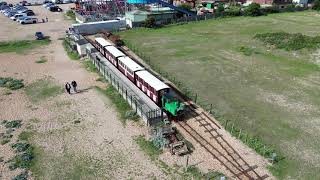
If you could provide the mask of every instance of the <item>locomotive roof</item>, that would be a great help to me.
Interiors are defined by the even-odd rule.
[[[120,50],[113,46],[108,46],[107,45],[106,50],[110,53],[115,57],[116,57],[116,58],[121,56],[125,56],[125,54],[120,51]]]
[[[100,45],[104,47],[105,46],[111,46],[112,44],[103,38],[99,37],[94,39],[100,44]]]
[[[125,56],[126,57],[120,57],[119,60],[120,61],[125,65],[131,70],[135,72],[136,71],[145,69],[142,67],[129,57]]]
[[[164,83],[147,71],[145,70],[142,71],[140,71],[136,72],[137,75],[152,87],[157,91],[164,89],[166,89],[170,87]]]

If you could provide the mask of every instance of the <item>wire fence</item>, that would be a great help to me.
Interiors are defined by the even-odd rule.
[[[142,117],[142,118],[147,125],[152,125],[163,119],[165,117],[165,113],[159,108],[153,108],[148,105],[144,100],[140,98],[136,91],[132,89],[119,77],[116,74],[108,65],[112,65],[108,63],[110,62],[102,61],[104,57],[99,54],[101,53],[95,53],[87,52],[88,57],[96,67],[106,80],[108,80],[111,85],[119,92],[119,95],[123,97],[137,114]]]

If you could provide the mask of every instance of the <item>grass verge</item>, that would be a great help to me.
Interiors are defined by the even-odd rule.
[[[63,92],[63,89],[59,86],[55,85],[53,81],[49,79],[41,79],[32,83],[25,88],[25,91],[28,96],[33,102],[37,102],[48,99],[48,98],[53,97]]]
[[[73,50],[70,46],[70,44],[69,40],[65,38],[62,43],[64,48],[67,53],[68,57],[72,60],[79,60],[80,58],[79,54]]]
[[[111,85],[106,88],[108,89],[103,89],[99,87],[95,87],[97,91],[107,96],[112,101],[115,106],[115,107],[119,114],[122,124],[125,125],[128,119],[136,120],[138,119],[137,116],[133,115],[131,116],[132,109],[131,108],[127,102],[127,101],[122,98],[122,97],[113,86],[112,87]]]
[[[19,53],[23,52],[27,50],[33,49],[44,45],[48,45],[50,42],[50,40],[49,39],[46,39],[42,40],[28,40],[14,41],[10,41],[0,42],[0,53],[14,52]]]

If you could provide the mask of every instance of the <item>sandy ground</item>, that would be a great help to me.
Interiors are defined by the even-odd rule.
[[[0,145],[0,157],[4,157],[5,162],[15,154],[9,145],[16,140],[19,133],[26,129],[34,131],[32,142],[42,150],[41,161],[38,170],[42,171],[41,179],[68,179],[68,171],[75,171],[84,161],[84,168],[93,166],[93,169],[84,169],[94,175],[95,179],[127,179],[132,177],[136,179],[150,179],[154,177],[166,179],[162,171],[141,152],[133,140],[133,137],[147,131],[138,125],[129,124],[125,129],[117,116],[111,102],[92,88],[96,85],[101,86],[96,80],[97,76],[86,71],[80,63],[69,60],[58,38],[63,37],[66,29],[70,26],[70,22],[65,20],[62,14],[49,12],[40,6],[31,7],[39,17],[48,17],[50,22],[43,24],[19,25],[0,14],[0,20],[2,24],[0,28],[0,41],[18,39],[33,39],[34,31],[41,31],[50,36],[52,41],[50,45],[22,54],[6,53],[0,55],[0,77],[13,77],[24,80],[24,84],[28,85],[38,79],[49,78],[56,84],[63,87],[65,82],[75,80],[79,83],[79,89],[87,89],[82,93],[71,95],[63,93],[53,98],[35,103],[31,102],[23,89],[14,91],[9,95],[4,95],[5,89],[0,88],[0,120],[6,120],[22,119],[23,127],[13,133],[14,137],[9,144]],[[2,161],[0,167],[0,179],[11,179],[20,172],[20,170],[10,171]],[[49,62],[42,64],[34,63],[43,55]],[[74,124],[74,120],[79,120],[80,124]],[[79,179],[91,179],[92,177],[82,177]],[[1,126],[0,131],[4,133],[5,129]],[[64,10],[71,5],[63,5]],[[70,164],[75,159],[80,160]]]
[[[40,177],[47,179],[65,179],[69,175],[61,173],[69,170],[65,161],[81,160],[89,158],[94,164],[98,164],[96,179],[127,179],[131,178],[138,179],[150,179],[154,177],[161,179],[168,179],[166,175],[139,150],[132,138],[136,136],[147,132],[146,128],[130,123],[125,129],[118,119],[110,101],[92,88],[94,86],[101,86],[102,84],[96,81],[96,75],[88,73],[78,62],[70,61],[66,55],[59,39],[64,37],[64,32],[70,25],[70,21],[66,21],[62,14],[49,12],[41,6],[31,7],[40,19],[48,17],[49,22],[30,25],[19,25],[0,14],[0,20],[3,24],[0,28],[0,41],[18,39],[34,39],[34,32],[41,31],[50,36],[52,41],[51,45],[23,54],[16,54],[12,53],[0,54],[0,77],[12,77],[23,79],[27,85],[38,79],[49,78],[61,87],[68,81],[77,80],[80,89],[87,89],[87,91],[74,95],[61,94],[48,100],[37,103],[32,103],[23,90],[14,91],[9,95],[5,95],[5,90],[0,88],[0,120],[23,119],[23,127],[15,132],[11,143],[15,141],[18,135],[23,129],[28,128],[34,131],[33,143],[42,149],[46,156],[41,159],[41,165],[45,174]],[[213,159],[199,146],[191,138],[187,138],[194,144],[196,149],[189,157],[189,165],[198,165],[203,171],[216,170],[228,173]],[[242,154],[246,155],[252,165],[266,166],[266,162],[253,152],[230,136],[226,135]],[[161,159],[171,165],[176,165],[184,166],[186,162],[186,157],[171,156],[168,151],[161,155]],[[9,171],[6,165],[0,163],[0,173],[2,179],[10,179],[21,171]],[[14,155],[9,145],[0,146],[0,156],[6,161]],[[42,55],[49,61],[44,64],[35,63]],[[59,5],[65,10],[71,5]],[[81,124],[74,124],[74,120],[79,120]],[[90,177],[82,177],[82,179],[90,179]],[[260,173],[266,173],[264,168]],[[1,133],[6,129],[0,128]],[[197,124],[193,124],[196,129]],[[224,134],[229,134],[223,131]]]

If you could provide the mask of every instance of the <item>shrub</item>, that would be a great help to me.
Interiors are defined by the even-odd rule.
[[[192,6],[186,3],[182,3],[179,7],[186,10],[190,11],[192,7],[190,7]]]
[[[320,11],[320,0],[316,0],[313,2],[312,9],[319,11]]]
[[[145,20],[144,25],[146,28],[152,28],[156,27],[156,21],[154,17],[149,17]]]
[[[230,6],[229,9],[226,10],[225,13],[226,16],[241,16],[241,7],[237,6]]]
[[[13,180],[27,180],[28,178],[28,173],[29,172],[25,171],[21,173],[12,179]]]
[[[10,146],[14,149],[15,149],[16,152],[23,152],[27,150],[30,146],[29,144],[25,143],[16,143]]]
[[[9,165],[9,169],[12,170],[16,169],[17,168],[29,169],[30,168],[32,164],[32,160],[34,159],[33,150],[34,149],[30,146],[27,150],[27,151],[21,154],[18,154],[10,160],[8,161],[12,164]]]
[[[266,44],[275,46],[276,48],[288,50],[288,51],[293,50],[298,50],[304,48],[315,48],[319,46],[320,40],[320,36],[310,37],[311,36],[302,35],[301,33],[291,34],[283,32],[279,32],[275,33],[271,33],[259,34],[255,35],[255,38],[260,40]]]
[[[19,120],[12,120],[14,121],[9,121],[5,123],[5,127],[8,128],[20,128],[22,124],[20,123],[23,121]]]
[[[5,77],[0,77],[0,87],[4,87],[9,89],[12,90],[16,90],[21,88],[24,87],[23,80],[14,79],[9,77],[3,78]]]
[[[263,14],[260,8],[260,4],[256,3],[251,3],[245,10],[245,15],[248,16],[259,16]]]
[[[11,141],[10,140],[10,139],[2,139],[0,143],[2,145],[6,144]]]
[[[279,13],[280,12],[279,8],[275,6],[270,6],[272,7],[266,7],[260,10],[265,14]]]

